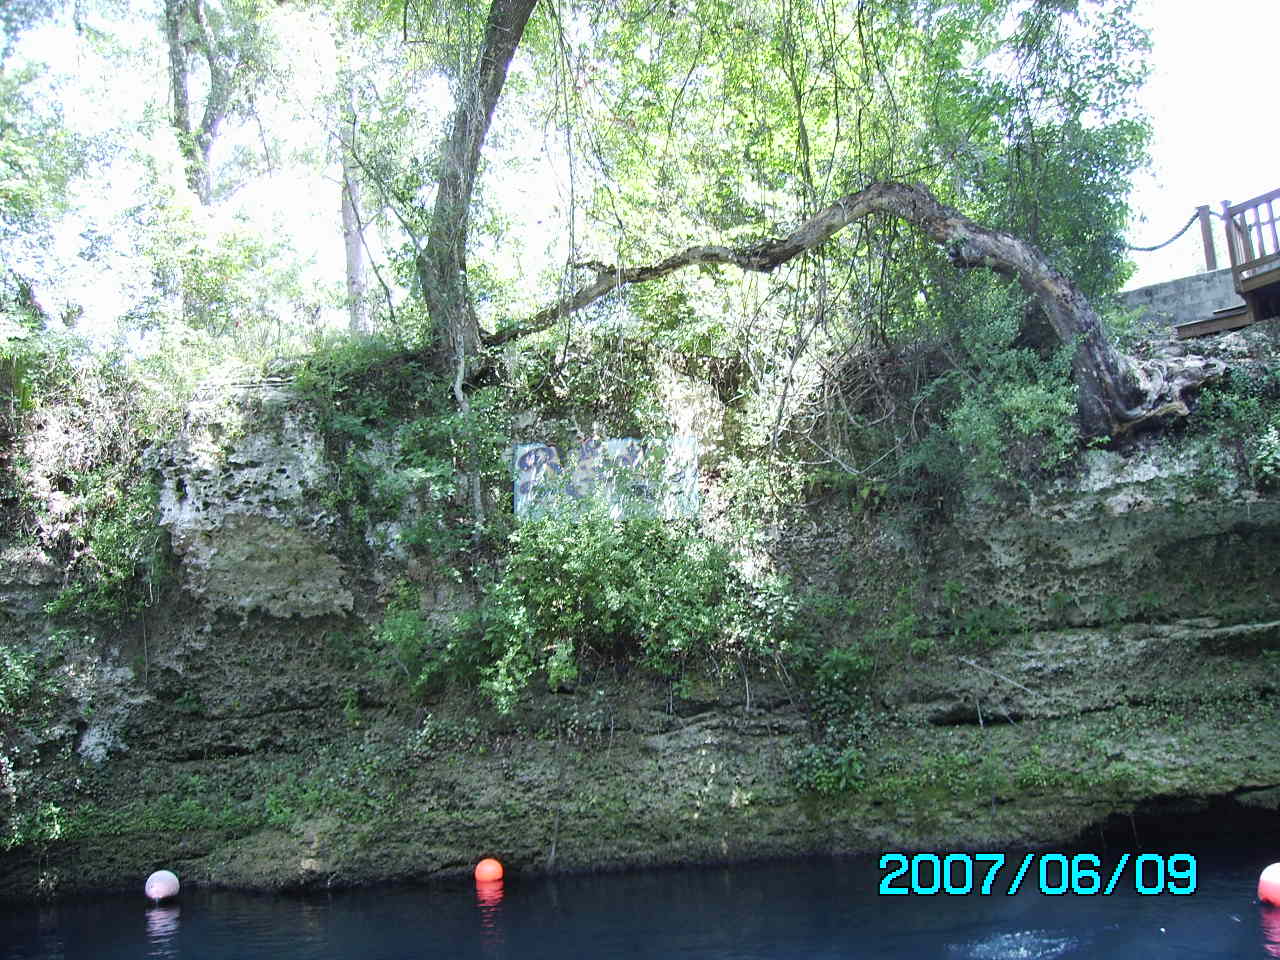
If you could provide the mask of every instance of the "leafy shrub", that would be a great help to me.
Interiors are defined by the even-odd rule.
[[[424,356],[392,340],[373,337],[354,337],[331,344],[303,361],[295,373],[295,386],[316,408],[330,457],[338,468],[337,490],[330,507],[345,512],[362,538],[365,528],[387,521],[410,521],[400,535],[405,546],[437,558],[458,552],[483,531],[473,530],[473,518],[458,496],[462,474],[478,469],[487,501],[502,506],[509,499],[508,416],[503,392],[491,386],[471,391],[469,413],[458,411],[448,382],[432,369]],[[489,534],[502,534],[504,510],[489,510]]]
[[[1280,485],[1280,422],[1273,421],[1252,444],[1251,468],[1255,483],[1262,489],[1273,489]]]
[[[26,326],[16,324],[0,313],[0,447],[7,449],[18,432],[18,419],[33,408],[35,397],[34,375],[38,369],[40,351],[32,342],[31,332]]]
[[[788,759],[789,772],[792,783],[798,791],[828,796],[857,789],[863,784],[864,774],[863,754],[856,746],[839,747],[826,744],[809,744],[792,753]]]
[[[1204,457],[1193,483],[1197,492],[1210,496],[1234,479],[1232,469],[1222,463],[1220,452],[1225,450],[1232,454],[1236,470],[1246,471],[1260,490],[1274,488],[1280,480],[1280,372],[1270,368],[1254,369],[1231,369],[1221,381],[1201,392],[1195,412],[1194,430],[1212,439],[1213,455]]]
[[[918,375],[925,383],[910,397],[900,395],[890,407],[910,411],[910,422],[895,425],[891,443],[896,476],[889,489],[895,496],[937,509],[966,491],[996,492],[1023,489],[1030,480],[1056,471],[1079,451],[1080,443],[1077,415],[1077,389],[1071,375],[1069,347],[1030,346],[1025,341],[1024,297],[1014,288],[1003,287],[992,278],[967,278],[963,284],[947,284],[934,305],[941,313],[949,339],[935,345],[938,369],[923,368]],[[898,440],[902,435],[913,437],[911,444]]]
[[[119,624],[154,603],[156,588],[170,579],[166,537],[156,523],[156,488],[149,482],[140,483],[112,468],[96,469],[79,479],[74,490],[80,505],[68,532],[73,542],[80,546],[71,581],[46,608],[53,615],[73,613]]]
[[[61,688],[60,679],[53,673],[53,664],[34,652],[0,643],[0,851],[30,843],[37,843],[56,838],[59,809],[49,804],[36,805],[28,787],[32,766],[39,763],[39,752],[33,741],[30,730],[48,726],[53,714],[53,703]]]
[[[146,447],[178,421],[172,414],[173,397],[147,387],[122,355],[96,353],[83,341],[28,325],[20,338],[0,342],[0,379],[10,394],[0,433],[12,435],[14,443],[5,446],[12,459],[0,458],[0,492],[16,528],[25,530],[64,564],[64,588],[48,609],[52,614],[84,616],[120,624],[154,601],[157,590],[169,577],[167,542],[157,523],[154,486],[148,481],[143,456]]]
[[[477,629],[478,618],[474,610],[458,615],[449,623],[431,621],[422,613],[418,589],[406,581],[400,584],[394,597],[387,607],[382,622],[373,632],[373,654],[378,672],[389,682],[402,677],[415,697],[450,683],[472,686],[479,682],[481,670],[491,662],[492,656],[481,630]]]
[[[965,473],[969,481],[1014,483],[1022,475],[1050,471],[1075,453],[1079,439],[1076,418],[1076,390],[1068,375],[1064,357],[1046,361],[1029,349],[1010,346],[990,349],[977,359],[980,365],[970,389],[964,390],[958,403],[947,416],[946,431],[967,458]]]
[[[706,581],[699,583],[697,562],[687,564],[695,576],[675,586],[670,598],[657,595],[654,589],[681,561],[678,544],[669,541],[662,526],[637,519],[618,523],[601,510],[588,509],[582,516],[552,516],[524,526],[512,535],[513,550],[504,575],[489,597],[491,619],[485,628],[500,656],[485,685],[498,702],[508,702],[540,668],[553,688],[576,680],[580,655],[615,656],[642,650],[642,657],[669,672],[672,666],[667,654],[679,654],[706,642],[710,624],[706,618],[719,599],[705,593]]]
[[[861,642],[854,642],[849,645],[830,649],[823,655],[815,671],[809,699],[814,715],[829,725],[852,713],[860,702],[859,692],[870,677],[875,665],[875,659]]]
[[[8,646],[0,645],[0,723],[8,724],[14,719],[20,707],[32,693],[38,678],[35,655],[30,652],[23,652]]]
[[[1196,422],[1201,433],[1217,433],[1243,430],[1252,433],[1260,430],[1266,425],[1268,418],[1268,405],[1266,399],[1252,390],[1248,380],[1229,373],[1221,384],[1202,390],[1196,410]]]
[[[666,420],[659,403],[654,344],[646,338],[622,336],[589,326],[585,332],[575,328],[571,344],[565,344],[558,332],[547,335],[535,348],[532,344],[509,367],[509,388],[514,409],[537,409],[541,422],[577,421],[584,430],[589,421],[610,436],[647,436],[664,428]],[[570,436],[552,437],[557,442],[567,442]]]
[[[6,833],[0,835],[0,850],[12,849],[28,845],[41,849],[51,842],[61,839],[64,835],[65,823],[63,809],[56,804],[45,802],[17,812],[11,815]]]
[[[482,669],[484,690],[505,710],[540,672],[553,688],[574,683],[584,660],[632,659],[659,676],[676,677],[692,664],[722,667],[766,656],[794,609],[781,582],[750,586],[736,569],[730,551],[694,534],[688,527],[653,517],[613,518],[602,504],[588,504],[579,512],[554,515],[524,524],[513,533],[505,569],[469,626],[493,660]],[[455,648],[475,652],[475,643]]]

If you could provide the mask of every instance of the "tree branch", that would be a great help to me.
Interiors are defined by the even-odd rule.
[[[1058,272],[1034,246],[1009,234],[985,228],[938,201],[924,186],[884,181],[835,201],[784,237],[738,248],[716,245],[693,246],[650,266],[628,267],[591,264],[596,279],[521,323],[486,338],[492,346],[547,328],[561,318],[622,287],[659,278],[689,266],[721,264],[763,274],[822,245],[845,226],[872,214],[890,214],[910,223],[944,248],[952,264],[961,269],[984,267],[1013,278],[1040,303],[1061,342],[1073,346],[1072,369],[1077,386],[1080,423],[1086,436],[1112,436],[1154,419],[1188,415],[1182,392],[1224,372],[1222,362],[1194,357],[1140,364],[1114,349],[1107,341],[1096,312],[1073,282]]]

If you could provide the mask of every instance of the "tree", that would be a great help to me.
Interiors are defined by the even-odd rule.
[[[457,103],[449,131],[439,151],[435,201],[425,245],[415,264],[430,317],[445,337],[446,355],[456,365],[459,379],[464,376],[465,361],[476,353],[481,343],[479,324],[467,285],[466,250],[470,209],[483,146],[513,57],[538,0],[493,0],[489,10],[482,45],[475,60],[463,72],[457,92]]]
[[[362,191],[361,176],[355,150],[358,127],[357,106],[352,78],[349,71],[344,70],[339,79],[339,96],[343,105],[338,142],[341,169],[340,202],[346,271],[346,289],[350,331],[354,333],[366,333],[369,328],[369,313],[366,290],[365,225],[362,210]]]
[[[594,270],[596,279],[520,324],[485,339],[481,335],[466,283],[466,246],[468,213],[480,154],[508,69],[533,7],[533,0],[495,0],[490,9],[483,47],[460,90],[451,130],[440,152],[436,197],[427,244],[418,260],[418,273],[431,317],[444,336],[456,371],[455,391],[463,404],[462,371],[484,342],[494,346],[546,326],[620,288],[664,277],[685,266],[726,264],[765,274],[799,257],[816,254],[844,227],[877,213],[906,220],[944,248],[953,264],[963,267],[985,266],[1011,277],[1036,298],[1061,342],[1072,346],[1081,427],[1088,436],[1114,435],[1156,418],[1187,414],[1182,392],[1221,371],[1220,365],[1196,359],[1139,364],[1110,345],[1093,308],[1079,286],[1056,270],[1033,245],[1008,233],[984,227],[940,202],[927,187],[890,181],[874,181],[818,209],[817,202],[832,180],[834,159],[846,145],[839,116],[839,96],[853,94],[853,77],[872,87],[884,85],[894,113],[907,114],[929,96],[963,119],[991,109],[992,97],[969,90],[893,90],[881,47],[888,28],[858,8],[856,21],[862,63],[843,79],[832,65],[845,55],[836,49],[838,32],[788,9],[783,11],[775,70],[786,81],[781,94],[761,90],[751,95],[765,104],[761,114],[790,113],[796,148],[781,182],[793,185],[799,198],[794,207],[812,214],[785,236],[741,245],[702,243],[644,266],[580,264]],[[673,37],[671,46],[693,52],[673,106],[660,105],[670,140],[680,106],[715,91],[707,49],[749,29],[752,7],[725,9],[709,3],[709,14],[725,18],[722,37],[712,39],[696,18],[683,20],[675,31],[660,33],[668,24],[654,25],[649,36]],[[961,18],[943,5],[925,5],[944,52],[926,55],[956,64],[967,39],[987,30],[1007,4],[977,4]],[[885,154],[870,153],[859,143],[855,167],[844,172],[846,182],[861,170],[901,166],[895,155],[909,149],[887,134]],[[909,49],[927,34],[909,10],[897,12],[898,43]],[[1067,14],[1035,3],[1026,17],[1042,31]],[[1088,101],[1059,85],[1055,93],[1071,101],[1067,121],[1077,130]],[[1045,128],[1048,98],[1043,95],[1021,121],[1024,131]],[[670,85],[655,54],[639,65],[639,75]],[[827,31],[813,41],[818,50],[796,51],[805,31]],[[761,144],[768,130],[748,133],[744,142]],[[815,165],[821,151],[828,156],[825,172]],[[1051,68],[1072,62],[1059,52]],[[619,76],[624,92],[627,81],[625,66]],[[734,69],[722,60],[720,71]]]
[[[9,57],[22,33],[54,15],[58,5],[54,0],[9,0],[0,9],[0,64]]]
[[[246,107],[248,93],[264,69],[269,45],[263,34],[262,22],[254,0],[226,0],[222,7],[212,6],[205,0],[164,0],[164,29],[168,55],[168,70],[171,101],[171,123],[178,136],[179,145],[186,162],[188,184],[204,205],[212,202],[214,187],[211,165],[212,149],[227,116]],[[195,60],[197,56],[203,66],[206,89],[198,120],[194,119],[191,90]]]
[[[788,261],[818,249],[842,228],[874,213],[890,214],[906,221],[944,248],[951,263],[960,268],[985,267],[1013,278],[1038,301],[1061,343],[1074,345],[1072,367],[1078,387],[1081,425],[1088,436],[1109,436],[1161,417],[1187,415],[1183,392],[1224,371],[1221,363],[1196,357],[1139,364],[1116,350],[1107,340],[1095,310],[1073,281],[1058,272],[1034,246],[1009,234],[985,228],[942,204],[922,186],[888,182],[873,184],[830,205],[783,238],[736,249],[717,245],[696,245],[651,265],[630,267],[595,264],[596,280],[535,315],[528,325],[509,328],[488,341],[494,345],[546,327],[567,314],[583,308],[621,286],[654,280],[688,266],[728,264],[746,271],[769,273]]]
[[[69,132],[58,117],[39,107],[40,98],[35,88],[41,71],[29,66],[0,73],[0,140],[0,243],[5,251],[0,257],[0,306],[11,302],[22,307],[27,313],[43,314],[34,290],[38,284],[34,274],[42,252],[52,244],[54,225],[68,207],[68,185],[85,167],[87,145]]]
[[[477,353],[481,342],[480,329],[468,287],[466,248],[471,204],[483,146],[513,57],[538,0],[492,0],[478,57],[463,71],[457,93],[457,103],[448,134],[439,152],[435,202],[425,246],[416,258],[417,274],[432,322],[443,336],[444,360],[454,365],[453,392],[462,415],[470,416],[470,405],[464,390],[467,361]],[[475,536],[479,537],[484,517],[483,497],[473,448],[469,483]]]

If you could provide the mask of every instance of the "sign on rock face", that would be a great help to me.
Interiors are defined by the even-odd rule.
[[[612,516],[659,515],[666,517],[693,517],[698,512],[697,466],[698,444],[696,438],[685,436],[666,441],[645,441],[634,438],[584,440],[564,458],[556,447],[539,443],[516,446],[513,452],[515,514],[518,519],[531,519],[591,501],[604,503]]]

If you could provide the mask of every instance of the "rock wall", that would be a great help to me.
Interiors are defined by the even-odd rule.
[[[312,617],[352,610],[351,576],[338,555],[334,532],[336,523],[334,478],[314,416],[283,382],[213,386],[190,405],[176,440],[155,449],[152,464],[161,477],[159,498],[160,524],[169,532],[175,553],[181,558],[182,584],[189,594],[211,608],[244,615],[258,610],[274,617]]]
[[[1161,332],[1180,324],[1209,319],[1215,310],[1244,304],[1235,292],[1230,267],[1121,292],[1119,300],[1125,307],[1139,311],[1142,323],[1155,332]]]
[[[949,518],[854,514],[833,501],[782,519],[753,550],[753,559],[846,601],[853,612],[835,631],[836,643],[863,643],[875,667],[843,693],[836,719],[774,667],[674,684],[604,667],[572,690],[537,693],[509,717],[497,717],[469,690],[451,690],[414,710],[372,679],[361,638],[377,620],[382,582],[360,567],[367,538],[340,527],[335,471],[307,405],[282,381],[212,391],[194,402],[176,439],[154,451],[162,518],[178,555],[183,591],[115,641],[77,640],[66,670],[83,681],[71,691],[70,708],[32,749],[48,756],[23,785],[56,798],[59,838],[0,855],[0,894],[136,888],[140,876],[166,865],[192,883],[289,890],[461,876],[479,854],[499,854],[514,873],[880,850],[1061,845],[1120,812],[1280,806],[1280,755],[1266,747],[1280,723],[1280,504],[1233,478],[1212,486],[1201,467],[1214,453],[1184,438],[1086,454],[1079,471],[1015,503],[976,499]],[[52,564],[11,545],[0,552],[0,586],[10,635],[43,631],[40,602],[57,588]],[[800,789],[796,773],[816,757],[846,780],[834,791]],[[459,599],[416,573],[426,607]],[[411,561],[389,544],[378,561],[413,575]],[[77,748],[52,758],[59,741]]]
[[[1280,500],[1260,495],[1232,472],[1223,473],[1216,483],[1205,475],[1204,464],[1220,459],[1222,453],[1190,439],[1176,448],[1160,445],[1122,455],[1107,451],[1086,452],[1081,473],[1032,497],[1027,507],[1011,516],[1009,510],[977,503],[954,529],[955,542],[939,556],[938,567],[962,570],[969,601],[1010,604],[1032,626],[1095,624],[1133,617],[1193,617],[1234,613],[1251,616],[1265,598],[1280,593]]]

